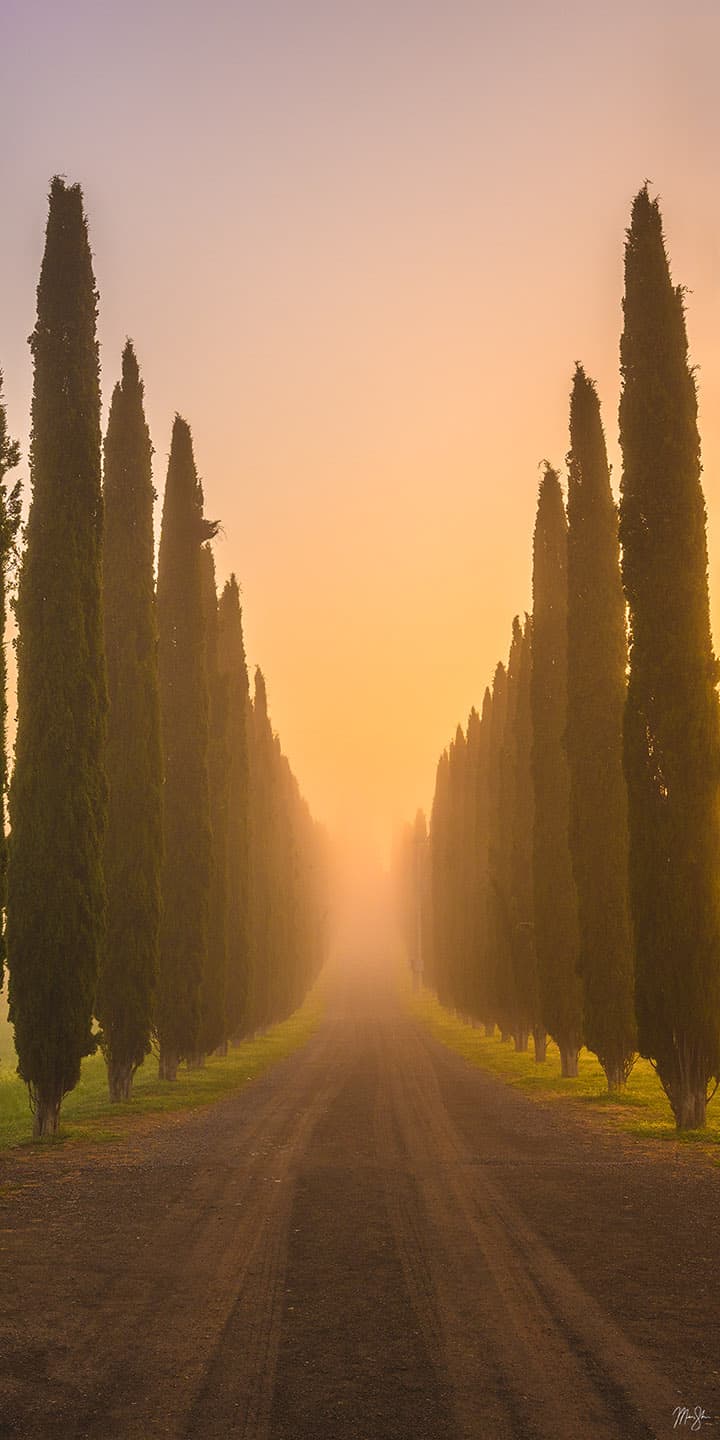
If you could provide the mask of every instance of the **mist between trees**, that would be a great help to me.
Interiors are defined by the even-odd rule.
[[[594,384],[579,364],[572,381],[566,503],[556,469],[544,464],[533,538],[533,614],[513,621],[508,663],[499,663],[482,703],[440,757],[429,827],[421,811],[399,838],[394,863],[397,900],[413,972],[427,981],[443,1004],[526,1050],[532,1034],[537,1063],[545,1061],[547,1033],[559,1046],[563,1076],[574,1076],[582,1043],[598,1054],[611,1091],[624,1086],[637,1052],[652,1061],[681,1131],[704,1127],[707,1101],[720,1076],[720,733],[717,686],[720,674],[710,635],[705,505],[702,491],[695,377],[689,364],[683,291],[671,281],[659,207],[645,186],[635,198],[626,239],[621,367],[620,438],[623,462],[619,509],[613,501],[599,400]]]
[[[0,808],[0,889],[9,1001],[20,1075],[28,1086],[37,1136],[56,1132],[63,1096],[78,1083],[82,1058],[102,1046],[113,1100],[129,1099],[133,1075],[156,1043],[161,1077],[172,1083],[182,1060],[190,1066],[289,1015],[299,1005],[325,959],[328,865],[327,836],[313,820],[270,722],[265,682],[258,669],[250,699],[238,581],[233,575],[217,597],[211,544],[219,524],[206,518],[189,425],[176,415],[164,495],[157,582],[154,573],[152,450],[138,358],[128,340],[112,399],[102,465],[96,289],[81,189],[56,177],[51,184],[46,240],[37,295],[30,463],[32,491],[14,604],[17,622],[18,716],[15,762],[9,796],[10,841]],[[0,388],[0,624],[6,622],[6,597],[13,580],[20,515],[20,491],[6,480],[20,458],[8,435]],[[0,684],[1,753],[0,807],[6,790],[6,680],[3,656]]]

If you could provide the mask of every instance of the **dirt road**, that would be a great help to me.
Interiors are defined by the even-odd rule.
[[[712,1437],[720,1425],[719,1169],[678,1147],[666,1150],[607,1135],[554,1107],[532,1103],[443,1050],[403,1015],[390,987],[356,980],[333,991],[326,1022],[307,1048],[243,1091],[210,1109],[141,1128],[119,1147],[17,1154],[3,1166],[0,1206],[0,1436],[57,1440],[192,1440],[438,1440],[527,1437],[531,1440],[639,1440],[673,1433],[676,1405],[692,1412],[680,1430],[691,1433],[696,1405],[708,1412],[700,1428]]]

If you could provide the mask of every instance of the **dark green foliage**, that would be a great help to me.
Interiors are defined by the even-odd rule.
[[[16,609],[18,624],[18,726],[15,767],[10,794],[11,843],[9,860],[7,945],[10,974],[10,1008],[21,1075],[29,1085],[37,1134],[55,1131],[63,1095],[77,1084],[82,1056],[93,1052],[92,1019],[99,956],[103,942],[105,901],[102,861],[106,800],[104,760],[106,689],[101,602],[102,513],[99,368],[96,335],[97,300],[81,191],[57,178],[52,181],[45,249],[37,295],[37,323],[30,341],[35,365],[31,444],[32,500]]]
[[[514,618],[505,694],[505,715],[497,764],[497,783],[495,789],[495,811],[491,818],[490,869],[490,927],[494,936],[493,1012],[503,1031],[514,1036],[516,1050],[525,1051],[530,1031],[537,1029],[540,1019],[534,946],[532,884],[532,813],[530,683],[530,628],[527,620],[524,630],[518,617]]]
[[[228,728],[228,676],[220,673],[218,646],[219,635],[218,612],[214,562],[211,548],[208,544],[201,551],[206,661],[208,684],[208,772],[211,842],[211,874],[207,956],[201,984],[198,1054],[201,1058],[227,1041],[226,1008],[227,934],[227,838],[229,771]]]
[[[19,464],[19,446],[8,437],[5,407],[2,398],[2,374],[0,370],[0,631],[2,638],[0,642],[0,987],[2,987],[4,963],[6,954],[5,931],[5,916],[7,897],[7,870],[8,850],[5,817],[5,808],[8,779],[7,740],[7,669],[4,640],[7,618],[7,603],[12,563],[16,556],[16,548],[21,516],[21,488],[19,480],[9,492],[6,485],[6,475]]]
[[[500,973],[508,962],[509,928],[508,897],[500,887],[498,856],[498,839],[502,801],[502,786],[501,759],[505,732],[508,698],[508,677],[505,665],[500,662],[496,667],[493,680],[487,759],[487,853],[486,906],[483,918],[486,936],[486,973],[485,977],[486,1009],[486,1022],[492,1030],[498,1024],[504,1037],[509,1036],[509,1023],[500,994]]]
[[[463,1011],[466,991],[466,965],[468,932],[464,907],[465,893],[464,874],[466,854],[465,845],[466,795],[466,741],[462,727],[458,723],[455,736],[449,748],[449,785],[448,790],[449,808],[446,862],[446,894],[447,960],[446,981],[453,1006]]]
[[[579,365],[574,376],[570,412],[570,452],[568,458],[568,695],[567,744],[570,773],[570,844],[577,891],[580,942],[579,969],[583,986],[585,1042],[600,1058],[611,1090],[623,1085],[631,1067],[636,1046],[633,994],[634,968],[628,885],[627,795],[622,765],[622,734],[626,687],[627,650],[624,597],[621,583],[617,512],[612,496],[605,443],[596,388]]]
[[[476,756],[471,772],[474,778],[474,844],[470,859],[471,887],[471,963],[469,1012],[474,1019],[482,1022],[489,1029],[494,1028],[491,1003],[491,949],[488,928],[490,824],[490,755],[491,749],[493,697],[490,689],[486,687],[478,727],[468,728],[468,748],[476,750]]]
[[[532,761],[534,808],[533,862],[535,933],[543,1023],[560,1048],[563,1074],[575,1074],[582,1037],[582,999],[576,971],[579,944],[576,894],[569,849],[569,775],[565,743],[567,707],[567,522],[558,474],[547,466],[540,486],[533,555],[533,637],[530,699],[533,728]]]
[[[249,750],[251,711],[238,584],[233,574],[224,587],[218,606],[218,664],[220,676],[226,687],[228,776],[227,781],[226,862],[226,1037],[237,1038],[244,1032],[250,985],[251,946],[250,941],[250,866],[249,843],[250,808],[249,785]]]
[[[511,849],[511,880],[513,900],[513,956],[517,1010],[516,1021],[517,1032],[521,1038],[528,1031],[533,1032],[536,1060],[545,1059],[545,1035],[541,1012],[535,938],[533,868],[534,807],[532,772],[532,714],[531,710],[532,622],[526,615],[522,633],[517,672],[517,690],[514,708],[514,755],[515,775]]]
[[[326,953],[327,864],[324,837],[312,819],[269,720],[265,682],[261,670],[256,670],[250,754],[252,966],[245,1025],[256,1031],[287,1016],[295,1009],[318,972]]]
[[[510,1033],[512,1026],[511,897],[509,891],[507,825],[512,813],[511,783],[512,769],[506,747],[506,732],[513,730],[511,710],[514,698],[515,674],[511,678],[503,663],[498,663],[494,674],[488,760],[488,868],[486,921],[488,946],[489,1019],[500,1026],[502,1034]]]
[[[488,939],[488,907],[489,781],[492,716],[495,708],[486,692],[482,720],[473,708],[465,734],[458,725],[454,739],[439,760],[429,833],[426,890],[427,917],[424,967],[428,983],[432,985],[442,1002],[466,1016],[487,1021],[490,1011],[491,946]],[[505,671],[499,666],[498,709]]]
[[[462,1011],[477,1020],[484,1013],[486,993],[486,926],[485,922],[487,878],[487,742],[489,719],[484,706],[482,719],[474,706],[469,715],[466,734],[465,769],[465,809],[463,817],[466,839],[463,861],[465,892],[462,901],[466,928],[465,968],[461,1005]],[[486,706],[490,703],[487,691]]]
[[[461,726],[457,726],[455,737],[440,760],[431,821],[430,866],[430,889],[432,916],[433,957],[429,975],[441,1000],[464,1014],[469,1014],[474,992],[473,908],[472,899],[473,873],[472,856],[476,822],[474,794],[477,760],[477,717],[470,717],[469,734],[474,746],[471,750]]]
[[[205,646],[201,550],[204,542],[215,534],[217,526],[203,519],[203,493],[195,466],[190,428],[179,415],[174,424],[164,500],[158,570],[157,596],[161,727],[164,771],[163,810],[165,845],[162,879],[162,914],[156,1018],[162,1078],[175,1079],[179,1059],[196,1056],[199,1030],[199,990],[207,957],[211,863],[211,843],[208,779],[208,688]]]
[[[621,344],[622,389],[620,423],[623,463],[620,520],[624,586],[630,615],[630,671],[624,730],[624,760],[629,806],[631,902],[636,946],[636,1006],[640,1052],[654,1060],[680,1129],[704,1125],[707,1084],[720,1072],[720,822],[718,811],[720,740],[717,693],[718,667],[712,648],[709,619],[705,506],[702,491],[695,380],[688,363],[683,294],[670,280],[659,207],[644,188],[635,199],[625,255],[624,331]]]
[[[273,735],[268,713],[266,685],[262,671],[257,667],[255,674],[255,689],[252,710],[252,735],[250,751],[250,776],[251,818],[250,829],[252,932],[251,984],[248,998],[246,1023],[252,1032],[268,1025],[272,1017],[274,980],[278,959],[278,934],[280,923],[280,906],[275,884],[278,866],[277,848],[278,834],[276,758]]]
[[[128,340],[122,357],[122,379],[113,392],[105,445],[104,494],[105,518],[103,571],[105,640],[109,704],[107,737],[108,819],[104,856],[107,903],[107,935],[98,978],[96,1014],[101,1027],[112,1100],[128,1099],[133,1075],[150,1049],[160,914],[162,768],[159,721],[157,642],[154,588],[152,449],[143,406],[143,387],[133,347]]]

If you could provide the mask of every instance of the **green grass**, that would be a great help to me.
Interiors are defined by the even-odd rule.
[[[668,1100],[650,1063],[638,1058],[623,1094],[608,1095],[604,1073],[596,1057],[584,1048],[580,1053],[578,1079],[562,1079],[560,1072],[560,1059],[557,1047],[549,1040],[546,1063],[535,1065],[531,1040],[528,1054],[516,1054],[512,1043],[486,1037],[442,1006],[432,992],[426,989],[412,993],[408,982],[403,982],[405,1000],[412,1014],[427,1027],[438,1040],[474,1065],[494,1074],[507,1083],[533,1097],[575,1105],[618,1129],[641,1138],[704,1144],[720,1164],[716,1147],[720,1144],[720,1090],[708,1107],[708,1125],[705,1131],[677,1134]]]
[[[262,1074],[272,1065],[305,1044],[317,1028],[322,1017],[322,982],[318,983],[292,1017],[268,1030],[265,1034],[231,1049],[227,1057],[209,1057],[204,1069],[188,1071],[181,1067],[175,1085],[159,1081],[157,1058],[153,1053],[136,1073],[131,1102],[111,1105],[107,1092],[106,1066],[100,1053],[83,1061],[80,1084],[64,1099],[60,1132],[55,1139],[32,1142],[32,1123],[25,1086],[16,1075],[12,1033],[3,1011],[0,1017],[0,1149],[21,1144],[47,1145],[86,1142],[110,1144],[123,1138],[135,1117],[153,1116],[205,1106],[238,1089]]]

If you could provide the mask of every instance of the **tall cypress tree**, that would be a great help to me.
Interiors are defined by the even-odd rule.
[[[505,914],[498,899],[497,863],[501,790],[500,759],[503,745],[507,707],[507,672],[503,663],[499,662],[496,667],[493,680],[488,751],[487,785],[488,821],[488,864],[485,914],[484,919],[487,938],[487,964],[488,1022],[499,1024],[503,1038],[509,1038],[508,1018],[499,1013],[499,974],[506,959],[507,951],[505,927]]]
[[[252,708],[252,734],[250,750],[251,802],[251,942],[252,946],[251,983],[248,999],[248,1025],[251,1032],[265,1028],[272,1018],[273,990],[279,912],[278,873],[276,846],[276,820],[277,812],[275,743],[268,712],[267,693],[264,675],[258,666],[255,672],[254,698]]]
[[[227,782],[226,877],[226,1038],[239,1039],[245,1030],[251,982],[250,903],[250,779],[249,775],[250,711],[249,688],[238,583],[233,574],[224,587],[218,606],[218,669],[226,687],[228,778]]]
[[[636,950],[636,1007],[640,1053],[654,1060],[680,1130],[705,1124],[707,1086],[720,1072],[720,819],[717,801],[720,772],[720,729],[717,692],[718,666],[711,643],[707,571],[706,516],[700,477],[701,469],[695,380],[689,365],[683,295],[670,278],[658,203],[643,188],[634,201],[625,254],[624,330],[621,343],[620,431],[623,456],[620,519],[623,578],[630,616],[630,669],[624,729],[624,761],[628,790],[630,845],[630,886]]]
[[[162,846],[162,770],[159,721],[157,642],[154,587],[152,448],[143,405],[143,387],[133,346],[128,340],[122,356],[122,379],[113,392],[106,438],[104,481],[105,521],[103,570],[105,639],[109,702],[107,743],[108,819],[104,858],[107,899],[107,936],[98,982],[96,1013],[101,1024],[111,1100],[128,1100],[134,1073],[150,1049],[153,999],[157,968]]]
[[[7,737],[7,669],[4,638],[7,621],[7,608],[11,566],[16,554],[16,546],[21,516],[21,486],[19,481],[8,491],[5,476],[19,464],[19,446],[9,438],[2,394],[3,377],[0,370],[0,989],[3,982],[4,959],[6,955],[5,932],[5,916],[7,897],[7,868],[8,852],[5,817],[5,802],[8,780]]]
[[[431,961],[429,979],[440,1000],[444,1002],[448,997],[447,973],[448,969],[447,919],[448,903],[447,892],[448,858],[449,798],[449,754],[445,749],[438,762],[431,816],[429,846],[431,926]]]
[[[478,959],[476,939],[477,875],[477,860],[479,841],[477,796],[479,767],[482,762],[482,734],[481,719],[474,706],[468,718],[466,733],[463,820],[463,895],[462,899],[464,960],[463,965],[463,991],[461,1008],[463,1013],[477,1022],[477,969]]]
[[[488,932],[490,818],[490,789],[489,785],[493,698],[489,687],[485,689],[477,737],[477,755],[474,771],[475,841],[472,859],[473,875],[473,905],[471,919],[471,942],[473,961],[471,1001],[470,1007],[473,1018],[482,1022],[490,1035],[494,1030],[490,1000],[490,942]]]
[[[464,889],[465,835],[464,821],[465,817],[466,743],[462,727],[459,723],[449,749],[449,816],[447,870],[448,900],[446,912],[448,981],[450,998],[454,1008],[464,1014],[464,996],[466,936],[463,909]]]
[[[35,365],[31,450],[32,498],[16,609],[18,624],[18,725],[15,766],[10,795],[11,844],[8,871],[8,943],[10,1016],[14,1024],[19,1073],[29,1086],[36,1135],[56,1132],[62,1098],[78,1081],[82,1057],[95,1050],[92,1021],[99,956],[103,941],[105,901],[102,861],[106,806],[104,751],[107,700],[101,604],[102,507],[99,368],[96,335],[97,298],[81,190],[56,177],[51,185],[46,242],[37,295],[37,323],[30,341]]]
[[[535,1060],[539,1063],[546,1059],[546,1031],[542,1023],[535,938],[533,870],[534,802],[532,776],[532,719],[531,704],[532,624],[527,614],[522,632],[517,679],[517,693],[515,707],[515,773],[511,865],[514,908],[513,947],[519,1023],[533,1034]]]
[[[517,769],[517,710],[522,643],[522,630],[517,615],[513,622],[511,644],[506,675],[505,720],[497,759],[496,812],[493,821],[494,840],[491,855],[491,892],[495,921],[496,959],[494,983],[496,1016],[504,1033],[513,1035],[516,1051],[526,1051],[529,1028],[516,974],[515,953],[516,905],[513,859],[513,832],[516,801]]]
[[[569,847],[569,775],[565,743],[567,716],[567,522],[558,474],[548,465],[541,481],[534,538],[533,567],[533,632],[531,690],[533,733],[532,763],[534,802],[533,866],[536,944],[543,1022],[560,1049],[563,1076],[576,1075],[578,1054],[582,1038],[582,999],[576,969],[579,942],[576,894]]]
[[[201,1064],[206,1054],[223,1045],[227,1037],[226,1011],[227,959],[227,840],[229,767],[228,744],[228,678],[220,673],[218,649],[218,609],[214,561],[210,545],[205,545],[201,553],[206,663],[208,683],[208,776],[211,838],[211,874],[207,956],[202,978],[200,998],[200,1022],[196,1063]]]
[[[162,878],[162,898],[156,1026],[160,1045],[160,1077],[175,1081],[179,1060],[196,1055],[199,1029],[199,991],[207,956],[209,899],[211,882],[211,844],[208,777],[208,697],[201,562],[202,543],[214,536],[218,526],[204,519],[202,489],[196,472],[190,428],[182,417],[175,416],[164,499],[158,567],[157,595],[161,729],[164,767],[163,811],[165,844]]]
[[[612,495],[600,408],[595,386],[578,365],[571,393],[568,469],[568,705],[567,744],[570,769],[570,843],[577,891],[580,942],[579,967],[583,988],[584,1040],[600,1059],[611,1091],[625,1084],[636,1046],[633,998],[634,968],[628,882],[627,794],[622,764],[622,733],[626,688],[627,649],[624,596],[621,582],[617,511]]]

